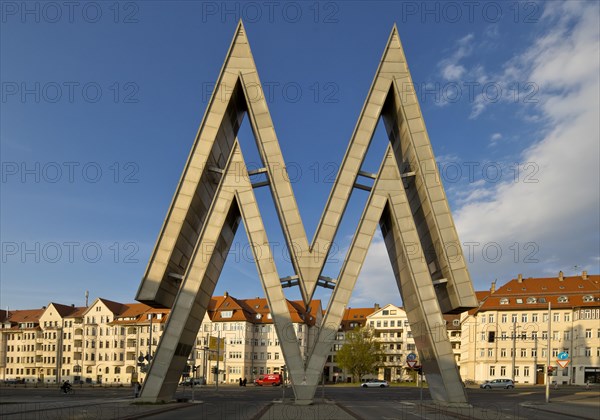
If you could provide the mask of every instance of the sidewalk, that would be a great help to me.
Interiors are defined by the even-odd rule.
[[[41,418],[95,419],[134,419],[143,418],[151,414],[156,414],[188,407],[195,404],[176,402],[161,404],[134,404],[134,399],[116,399],[103,402],[89,400],[85,401],[44,402],[40,403],[33,402],[29,403],[6,403],[0,404],[0,418],[5,419],[18,418],[18,419]]]

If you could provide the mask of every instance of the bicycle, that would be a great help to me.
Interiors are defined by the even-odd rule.
[[[59,388],[59,392],[62,394],[74,394],[74,391],[72,387],[69,387],[65,389],[61,388]]]

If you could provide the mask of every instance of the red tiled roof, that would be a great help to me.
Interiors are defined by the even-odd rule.
[[[105,299],[103,298],[99,298],[100,301],[104,303],[111,312],[116,315],[119,314],[125,309],[123,304]]]
[[[580,276],[563,277],[562,281],[558,277],[542,278],[531,278],[513,279],[501,287],[487,298],[478,310],[502,310],[545,309],[551,302],[552,308],[561,309],[580,307],[600,307],[600,275],[591,275],[584,279]],[[558,298],[565,295],[567,302],[558,303]],[[593,296],[593,301],[584,302],[584,296]],[[536,297],[536,303],[527,303],[527,298]],[[507,299],[508,304],[500,304],[501,299]],[[516,303],[518,298],[523,303]],[[542,297],[545,301],[539,302]]]
[[[63,318],[68,316],[80,310],[84,310],[88,308],[84,307],[78,307],[51,302],[48,306],[52,305],[57,311],[59,315]]]
[[[11,324],[11,329],[19,329],[19,323],[30,323],[39,324],[39,320],[45,309],[41,308],[42,309],[16,310],[10,310],[7,319]]]

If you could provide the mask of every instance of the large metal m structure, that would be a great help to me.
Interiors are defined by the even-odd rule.
[[[297,405],[312,402],[324,365],[377,226],[380,226],[432,397],[436,401],[463,403],[466,398],[441,314],[461,312],[477,305],[474,293],[396,27],[392,30],[380,63],[312,242],[308,241],[289,178],[283,170],[285,165],[265,98],[255,92],[261,85],[242,22],[238,26],[138,292],[136,299],[153,306],[171,308],[171,313],[142,390],[141,399],[147,401],[170,400],[192,349],[239,224],[243,221],[291,380]],[[321,324],[314,326],[306,354],[302,356],[282,287],[283,283],[298,285],[305,305],[309,307],[317,285],[332,288],[332,294]],[[323,278],[322,273],[330,247],[352,193],[357,188],[369,190],[368,199],[337,279]],[[254,192],[260,186],[270,188],[295,272],[282,280],[277,271]],[[377,174],[363,172],[362,165],[380,117],[384,122],[390,141]],[[250,122],[262,162],[262,168],[248,172],[236,135],[245,116]],[[360,183],[361,178],[371,178],[371,187]],[[266,181],[252,182],[256,174],[266,177]]]

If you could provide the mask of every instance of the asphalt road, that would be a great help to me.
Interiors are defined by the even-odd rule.
[[[62,418],[122,418],[142,415],[149,407],[131,406],[133,392],[132,388],[75,388],[75,394],[63,395],[55,388],[4,388],[0,389],[0,418]],[[319,388],[316,397],[329,399],[344,407],[359,418],[388,420],[405,419],[434,419],[457,418],[448,415],[443,408],[429,406],[423,407],[413,404],[420,400],[420,390],[415,387],[368,388],[333,386],[326,386],[324,392]],[[204,387],[195,390],[195,399],[203,403],[175,406],[169,405],[164,413],[142,416],[151,419],[218,419],[251,420],[274,400],[281,398],[282,391],[281,387],[256,387],[250,386],[245,388],[226,386],[217,391],[212,387]],[[528,407],[524,404],[541,404],[544,400],[544,387],[519,387],[513,390],[483,390],[476,388],[467,388],[469,401],[474,407],[484,410],[484,419],[568,419],[577,418],[577,413],[567,415],[553,414]],[[595,393],[583,390],[579,387],[564,387],[551,392],[551,399],[558,401],[582,401],[587,404],[594,404]],[[191,388],[180,387],[175,397],[191,399]],[[474,413],[465,408],[458,418],[475,418]],[[328,418],[325,411],[312,416],[316,418]],[[428,389],[423,389],[423,400],[430,399]],[[285,393],[289,399],[292,395],[292,390],[288,388]],[[291,411],[289,418],[298,418]],[[305,417],[301,420],[311,420]]]

